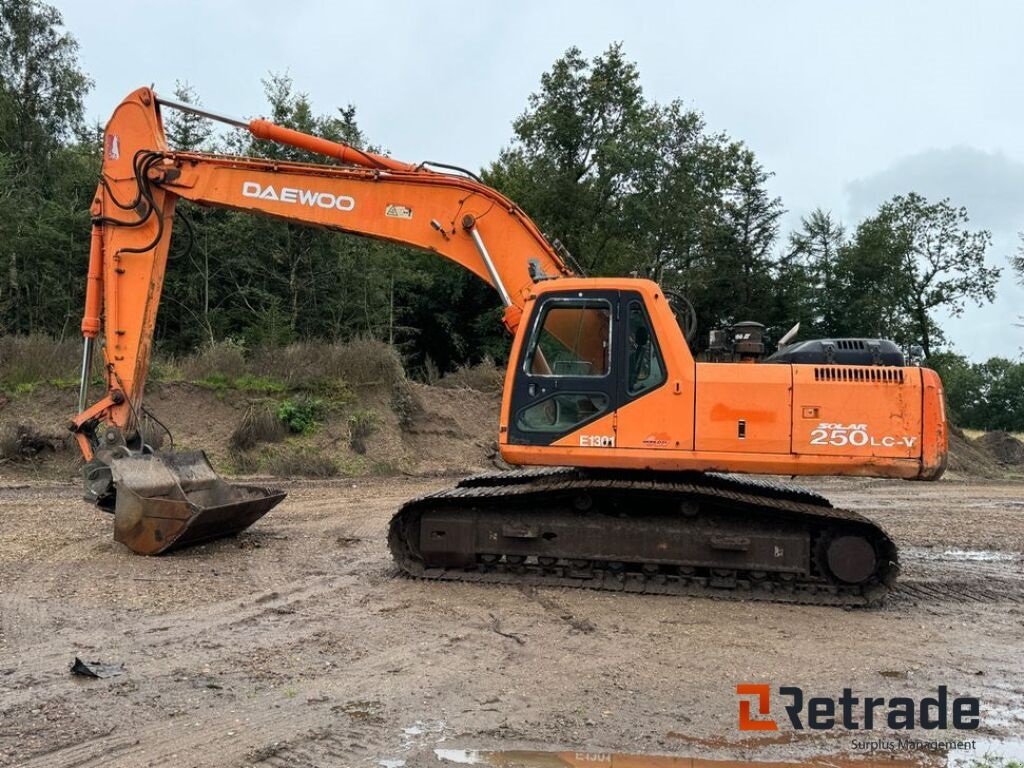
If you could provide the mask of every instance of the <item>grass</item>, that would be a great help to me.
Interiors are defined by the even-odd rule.
[[[56,379],[71,379],[77,383],[82,347],[81,339],[57,341],[45,335],[34,334],[26,336],[0,336],[0,389],[17,394],[29,394],[36,385]]]
[[[327,411],[326,403],[318,398],[300,395],[294,398],[288,398],[279,404],[276,411],[277,418],[294,434],[307,435],[311,434],[316,430]]]
[[[154,349],[148,379],[154,383],[187,383],[204,389],[240,407],[238,421],[228,440],[227,454],[232,470],[241,474],[267,473],[283,477],[333,477],[339,475],[391,474],[398,465],[375,458],[371,441],[391,419],[389,410],[394,412],[402,429],[411,427],[423,408],[414,385],[408,380],[396,349],[374,340],[359,339],[343,344],[304,342],[277,348],[248,348],[230,341],[209,345],[188,354],[171,356]],[[4,395],[38,396],[41,386],[73,391],[78,386],[81,340],[58,341],[37,335],[21,337],[0,337],[0,402]],[[38,435],[19,430],[20,424],[0,425],[0,464],[33,462],[44,454],[71,444],[64,435]],[[485,367],[461,371],[448,385],[473,388],[489,378]],[[144,430],[147,442],[156,449],[166,439],[163,429],[147,419]],[[93,371],[93,400],[100,398],[102,357],[98,346]]]
[[[485,359],[475,366],[463,366],[437,380],[437,385],[445,388],[466,389],[482,392],[491,393],[500,392],[503,388],[505,371],[489,358]]]
[[[205,346],[188,355],[170,357],[156,353],[151,360],[149,380],[156,382],[189,382],[213,391],[234,390],[268,396],[301,393],[315,395],[335,405],[345,405],[354,401],[356,388],[383,387],[386,391],[408,385],[399,354],[389,345],[374,340],[357,339],[347,343],[301,342],[278,348],[263,347],[250,350],[231,340]],[[0,336],[0,390],[12,394],[30,394],[42,383],[69,390],[78,386],[81,339],[57,340],[37,334],[26,336]],[[100,363],[98,354],[94,366],[98,370]]]
[[[954,764],[965,766],[965,768],[1024,768],[1024,763],[1018,760],[1013,759],[990,753],[985,753],[982,757],[972,757],[969,762],[965,761],[961,762],[958,761]]]

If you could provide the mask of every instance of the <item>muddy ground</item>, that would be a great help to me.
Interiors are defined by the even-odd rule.
[[[286,484],[289,498],[241,537],[159,558],[136,557],[110,539],[110,518],[81,503],[73,484],[5,482],[0,496],[0,766],[266,766],[438,764],[434,749],[548,748],[779,759],[850,751],[851,736],[746,739],[736,729],[736,682],[802,685],[809,693],[833,694],[850,685],[860,694],[924,696],[941,686],[982,697],[984,738],[1012,737],[1024,731],[1024,484],[1006,482],[911,484],[902,482],[834,480],[814,484],[839,503],[870,514],[886,526],[905,553],[902,586],[882,610],[849,610],[561,590],[419,582],[396,576],[384,542],[385,523],[401,501],[449,483],[446,479],[377,478]],[[71,676],[67,668],[75,656],[124,664],[124,675],[100,680]]]

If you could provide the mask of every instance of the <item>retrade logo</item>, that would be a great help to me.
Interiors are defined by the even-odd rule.
[[[980,699],[972,696],[951,697],[946,686],[939,685],[934,696],[917,699],[907,696],[854,696],[851,688],[844,688],[839,696],[805,696],[803,689],[795,686],[780,686],[777,690],[786,718],[794,730],[830,730],[840,727],[849,730],[871,730],[877,727],[885,727],[894,730],[912,730],[919,728],[926,730],[976,730],[980,725]],[[772,690],[770,685],[744,683],[735,685],[738,697],[738,726],[740,731],[779,731],[779,722],[772,717]]]
[[[773,731],[778,730],[778,723],[769,717],[770,713],[770,686],[766,684],[737,684],[736,693],[742,697],[754,697],[754,699],[748,698],[739,698],[739,731]],[[755,719],[752,715],[752,705],[756,700],[757,712],[763,719]]]

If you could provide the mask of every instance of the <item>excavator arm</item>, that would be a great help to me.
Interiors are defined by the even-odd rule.
[[[116,109],[106,129],[101,177],[91,209],[93,224],[82,332],[85,340],[79,406],[72,428],[86,462],[86,498],[116,511],[115,536],[137,551],[161,551],[193,541],[186,531],[203,527],[201,519],[210,502],[231,505],[231,487],[217,477],[202,454],[161,458],[152,455],[141,432],[144,389],[178,198],[407,245],[435,253],[468,269],[495,288],[505,306],[504,324],[515,332],[524,302],[538,281],[571,276],[572,271],[517,204],[470,175],[440,172],[295,131],[263,120],[242,121],[162,99],[146,87],[130,94]],[[161,118],[161,107],[184,109],[249,130],[255,137],[313,152],[334,162],[311,164],[173,151],[167,145]],[[105,396],[88,406],[88,389],[94,346],[102,328]],[[154,529],[152,520],[169,516],[185,527],[173,541],[171,532]],[[230,509],[220,509],[227,523],[204,532],[205,539],[236,530]],[[239,503],[245,508],[274,494],[250,488]],[[174,498],[177,508],[155,515],[156,499]]]

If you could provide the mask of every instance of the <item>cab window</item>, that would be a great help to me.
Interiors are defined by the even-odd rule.
[[[609,398],[602,393],[564,393],[555,395],[521,410],[517,418],[517,426],[521,431],[536,432],[563,433],[591,420],[608,410]]]
[[[635,301],[630,303],[627,315],[627,342],[628,356],[627,391],[629,395],[639,395],[660,385],[666,380],[665,368],[656,343],[649,320],[641,304]]]
[[[526,371],[532,375],[576,377],[602,377],[610,372],[611,307],[608,301],[568,301],[550,301],[543,310],[543,314],[532,339],[526,364]]]

